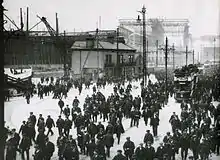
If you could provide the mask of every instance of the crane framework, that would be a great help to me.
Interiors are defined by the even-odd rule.
[[[167,36],[169,38],[181,38],[184,44],[182,45],[189,45],[189,44],[191,40],[191,35],[189,32],[189,20],[187,19],[160,19],[154,18],[156,19],[148,19],[146,23],[147,32],[147,36],[150,37],[155,37],[155,33],[156,35],[159,31],[160,33],[160,38],[164,39],[164,36]],[[121,34],[128,40],[132,34],[134,34],[142,36],[142,33],[141,33],[143,22],[141,21],[138,22],[136,19],[120,19],[119,22],[119,26]]]
[[[95,32],[97,31],[93,30],[95,31],[79,32],[66,32],[65,35],[67,37],[88,37],[90,35],[95,36],[96,33]],[[105,38],[110,35],[116,36],[116,31],[114,30],[99,30],[99,37],[101,38]],[[29,35],[32,36],[38,36],[45,37],[50,36],[50,32],[46,31],[29,31]],[[59,33],[58,37],[59,36],[64,36],[64,33]]]

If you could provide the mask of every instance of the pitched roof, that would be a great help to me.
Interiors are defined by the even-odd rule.
[[[96,42],[93,43],[95,43],[93,48],[87,48],[86,43],[86,41],[76,41],[71,48],[71,49],[76,50],[94,50],[92,49],[97,50],[97,49],[104,50],[117,50],[117,43],[112,43],[103,41],[99,41],[99,43],[97,47]],[[120,50],[124,50],[134,52],[137,50],[125,44],[121,43],[119,43],[118,48]]]

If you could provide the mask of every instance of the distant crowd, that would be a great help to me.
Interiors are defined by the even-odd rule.
[[[92,96],[87,95],[84,101],[80,102],[77,96],[73,100],[72,105],[64,103],[63,99],[67,98],[70,89],[73,87],[78,89],[80,95],[83,88],[83,83],[79,80],[70,80],[66,82],[58,79],[56,81],[52,78],[41,79],[41,83],[37,83],[37,94],[41,100],[50,94],[53,94],[53,98],[58,100],[57,105],[60,109],[60,114],[55,121],[50,115],[46,118],[40,114],[38,118],[31,112],[29,118],[23,121],[19,130],[5,128],[5,152],[6,160],[15,160],[17,156],[17,152],[21,154],[22,159],[31,159],[30,154],[30,148],[34,146],[35,148],[33,155],[34,160],[48,160],[52,158],[55,153],[61,160],[80,160],[80,155],[86,155],[92,160],[105,160],[111,157],[112,160],[175,160],[178,154],[180,153],[182,160],[191,159],[197,159],[206,160],[210,157],[212,153],[219,155],[220,143],[220,105],[216,106],[212,105],[213,100],[220,101],[218,86],[219,75],[215,75],[207,79],[202,79],[198,85],[195,91],[191,102],[184,101],[180,104],[181,112],[179,116],[174,112],[168,121],[172,127],[172,132],[168,132],[163,138],[158,149],[153,146],[158,137],[158,127],[160,124],[160,111],[165,107],[170,97],[174,96],[174,88],[172,79],[169,80],[168,87],[168,95],[165,95],[165,88],[164,75],[156,75],[158,82],[154,84],[149,80],[147,86],[143,86],[143,82],[140,83],[141,91],[140,95],[134,96],[132,92],[135,88],[130,81],[127,86],[119,79],[99,79],[92,88],[93,92]],[[132,141],[133,137],[127,137],[122,149],[117,151],[117,155],[110,155],[111,148],[121,143],[121,135],[125,133],[123,119],[130,119],[130,127],[139,127],[140,118],[144,120],[146,126],[152,126],[152,133],[148,129],[142,143],[136,144]],[[104,88],[109,84],[114,84],[113,92],[108,98],[98,88]],[[50,137],[54,135],[54,128],[57,128],[59,136],[56,142],[50,140]],[[30,100],[33,93],[28,92],[24,95],[27,100],[27,103],[31,103]],[[85,88],[89,89],[91,85],[91,81],[84,81]],[[71,135],[70,130],[76,130],[76,135]],[[192,150],[193,156],[189,157],[188,150]],[[102,122],[108,122],[107,126],[103,126]],[[54,152],[57,147],[58,153]]]

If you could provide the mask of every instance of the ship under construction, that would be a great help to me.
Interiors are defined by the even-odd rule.
[[[68,32],[59,33],[58,17],[56,12],[55,18],[56,22],[55,29],[50,25],[45,17],[38,17],[39,21],[35,26],[29,27],[28,16],[29,10],[27,7],[26,20],[26,26],[23,22],[22,9],[20,9],[20,26],[17,26],[5,13],[5,23],[11,23],[15,26],[15,30],[9,30],[5,29],[5,51],[4,60],[5,66],[22,66],[31,65],[33,69],[44,66],[48,69],[48,66],[60,66],[60,68],[66,67],[71,65],[70,58],[71,55],[66,53],[71,46],[75,41],[84,41],[90,37],[95,37],[96,31],[80,32]],[[184,40],[184,45],[189,45],[189,41],[191,36],[189,32],[188,20],[171,20],[147,19],[147,26],[151,28],[151,30],[147,29],[148,33],[147,33],[149,45],[154,44],[158,39],[161,43],[163,40],[165,35],[172,32],[175,36],[181,36]],[[137,23],[136,20],[129,19],[125,20],[121,19],[119,22],[120,35],[124,37],[120,39],[138,50],[139,45],[141,49],[141,36],[137,36],[140,32],[141,35],[141,30],[133,32],[131,28],[141,28],[141,23]],[[116,40],[117,30],[98,30],[98,36],[99,40],[108,40],[108,37],[115,37]],[[47,31],[34,31],[34,29],[39,23],[43,23],[47,29]],[[139,43],[137,46],[137,41]]]

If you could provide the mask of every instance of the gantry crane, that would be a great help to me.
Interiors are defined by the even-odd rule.
[[[164,32],[174,34],[178,36],[179,33],[183,33],[184,27],[189,25],[189,20],[187,19],[149,19],[146,21],[146,25],[148,26],[152,26],[156,24],[161,24],[164,28]],[[120,26],[124,26],[136,27],[140,26],[144,23],[142,22],[140,22],[134,19],[119,19],[119,22]],[[178,30],[174,30],[175,27]],[[171,27],[173,28],[170,28]]]
[[[65,34],[62,36],[58,35],[58,29],[55,31],[51,26],[46,19],[46,17],[41,17],[37,16],[45,25],[48,31],[54,42],[56,48],[60,51],[63,58],[64,74],[64,79],[68,77],[69,75],[69,68],[67,66],[67,56],[68,48],[70,48],[73,43],[73,41],[67,41],[65,38]]]
[[[155,34],[151,31],[155,30],[157,36],[158,32],[157,30],[158,28],[160,32],[166,34],[164,35],[169,36],[176,37],[183,36],[184,42],[184,46],[187,45],[187,41],[191,41],[191,35],[189,32],[189,20],[187,19],[149,19],[146,21],[146,25],[150,27],[147,30],[149,37],[153,36]],[[137,30],[140,30],[140,26],[144,25],[142,21],[138,21],[135,19],[119,19],[119,26],[122,33],[129,34],[129,32],[137,32]],[[126,35],[129,36],[131,35]]]

